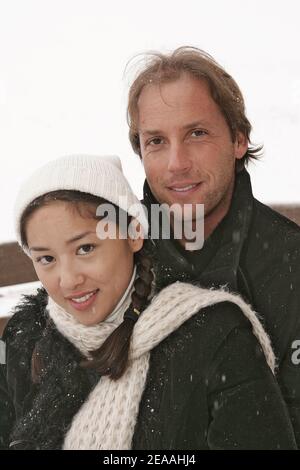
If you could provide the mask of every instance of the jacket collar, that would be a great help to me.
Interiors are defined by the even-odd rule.
[[[245,169],[237,174],[231,205],[227,214],[204,244],[203,249],[193,252],[185,251],[175,240],[168,240],[160,239],[152,241],[155,256],[168,274],[167,278],[161,281],[161,287],[176,280],[197,281],[204,286],[214,286],[218,287],[225,284],[232,290],[236,291],[241,290],[238,285],[238,274],[246,283],[242,287],[247,297],[251,297],[249,290],[240,267],[240,261],[241,255],[251,222],[253,206],[253,197],[249,173]],[[144,186],[144,203],[150,211],[151,204],[158,204],[146,180]]]

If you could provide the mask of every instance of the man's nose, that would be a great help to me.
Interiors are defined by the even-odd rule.
[[[83,274],[74,263],[65,263],[61,265],[60,274],[60,287],[65,291],[73,291],[84,282],[84,276]]]
[[[184,146],[184,145],[176,142],[170,145],[169,151],[168,166],[168,171],[175,173],[180,173],[188,171],[191,167],[191,161],[187,151]]]

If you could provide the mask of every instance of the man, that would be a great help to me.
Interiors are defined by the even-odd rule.
[[[258,312],[272,341],[277,357],[279,383],[288,406],[298,445],[300,443],[300,228],[255,199],[252,194],[250,178],[245,168],[249,160],[257,158],[261,148],[252,146],[250,140],[251,126],[246,116],[243,97],[234,79],[207,54],[198,49],[182,47],[167,55],[160,54],[154,55],[132,84],[129,95],[128,113],[130,129],[130,139],[134,150],[142,159],[147,179],[144,186],[144,202],[149,210],[153,204],[194,204],[192,217],[196,223],[195,204],[204,204],[204,245],[202,249],[191,251],[185,249],[186,240],[162,239],[152,240],[153,254],[158,270],[157,283],[160,288],[176,280],[194,281],[206,286],[227,286],[230,290],[240,293]]]

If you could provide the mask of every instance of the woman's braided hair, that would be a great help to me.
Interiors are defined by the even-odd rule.
[[[140,315],[147,305],[151,291],[153,279],[152,267],[152,263],[149,257],[142,250],[135,254],[137,270],[137,277],[134,283],[134,287],[131,299],[131,303],[124,315],[123,322],[112,332],[99,349],[91,352],[92,360],[81,362],[84,367],[96,369],[100,375],[108,375],[112,379],[117,380],[123,375],[127,367],[130,342],[135,323]]]
[[[126,369],[128,362],[129,349],[131,337],[135,323],[142,312],[147,306],[151,292],[154,276],[153,276],[151,259],[147,253],[144,246],[140,251],[134,254],[136,269],[136,278],[134,282],[130,305],[124,315],[123,321],[112,333],[105,341],[100,348],[91,352],[92,360],[82,360],[81,366],[85,368],[92,368],[98,371],[100,375],[109,375],[112,379],[117,380],[122,376]],[[39,208],[57,201],[67,202],[77,209],[80,214],[83,215],[83,209],[88,216],[97,218],[93,209],[101,204],[107,204],[106,200],[90,194],[72,190],[58,190],[46,194],[39,197],[29,204],[22,216],[20,225],[21,229],[21,237],[23,247],[28,248],[26,233],[26,226],[29,219],[33,213]],[[35,347],[32,357],[32,378],[35,383],[39,382],[40,377],[43,366],[43,360]],[[121,208],[115,207],[117,216],[120,216]],[[130,223],[130,215],[126,222]]]

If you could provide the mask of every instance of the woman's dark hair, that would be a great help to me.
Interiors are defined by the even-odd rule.
[[[152,264],[150,257],[146,253],[144,246],[140,251],[134,254],[137,273],[131,298],[131,303],[124,315],[123,321],[109,336],[99,349],[90,352],[93,359],[81,361],[81,366],[87,368],[93,368],[99,372],[99,375],[108,375],[111,379],[116,380],[120,378],[124,373],[127,367],[130,342],[131,337],[135,323],[140,313],[144,310],[148,303],[153,281]],[[84,192],[69,190],[60,190],[47,193],[37,198],[29,204],[23,213],[21,218],[20,225],[21,239],[23,247],[28,249],[28,245],[26,233],[26,226],[32,214],[39,208],[52,204],[57,201],[69,203],[72,208],[76,209],[81,216],[91,217],[99,220],[104,217],[96,216],[96,209],[99,205],[109,203],[104,199]],[[43,365],[43,360],[35,347],[32,357],[32,365],[31,370],[33,383],[39,382]],[[120,220],[121,214],[123,211],[122,220],[124,220],[124,211],[118,207],[114,205],[116,213],[116,223]],[[127,229],[132,218],[127,214]]]
[[[109,375],[112,379],[116,380],[120,378],[126,370],[128,362],[128,357],[130,341],[134,325],[139,314],[144,310],[147,305],[148,298],[151,292],[151,287],[153,279],[153,275],[151,270],[152,264],[150,258],[139,252],[136,263],[137,267],[137,277],[134,284],[134,290],[131,299],[131,303],[124,315],[123,321],[109,336],[100,348],[91,353],[93,359],[90,361],[83,361],[82,364],[84,367],[96,369],[100,375]]]

